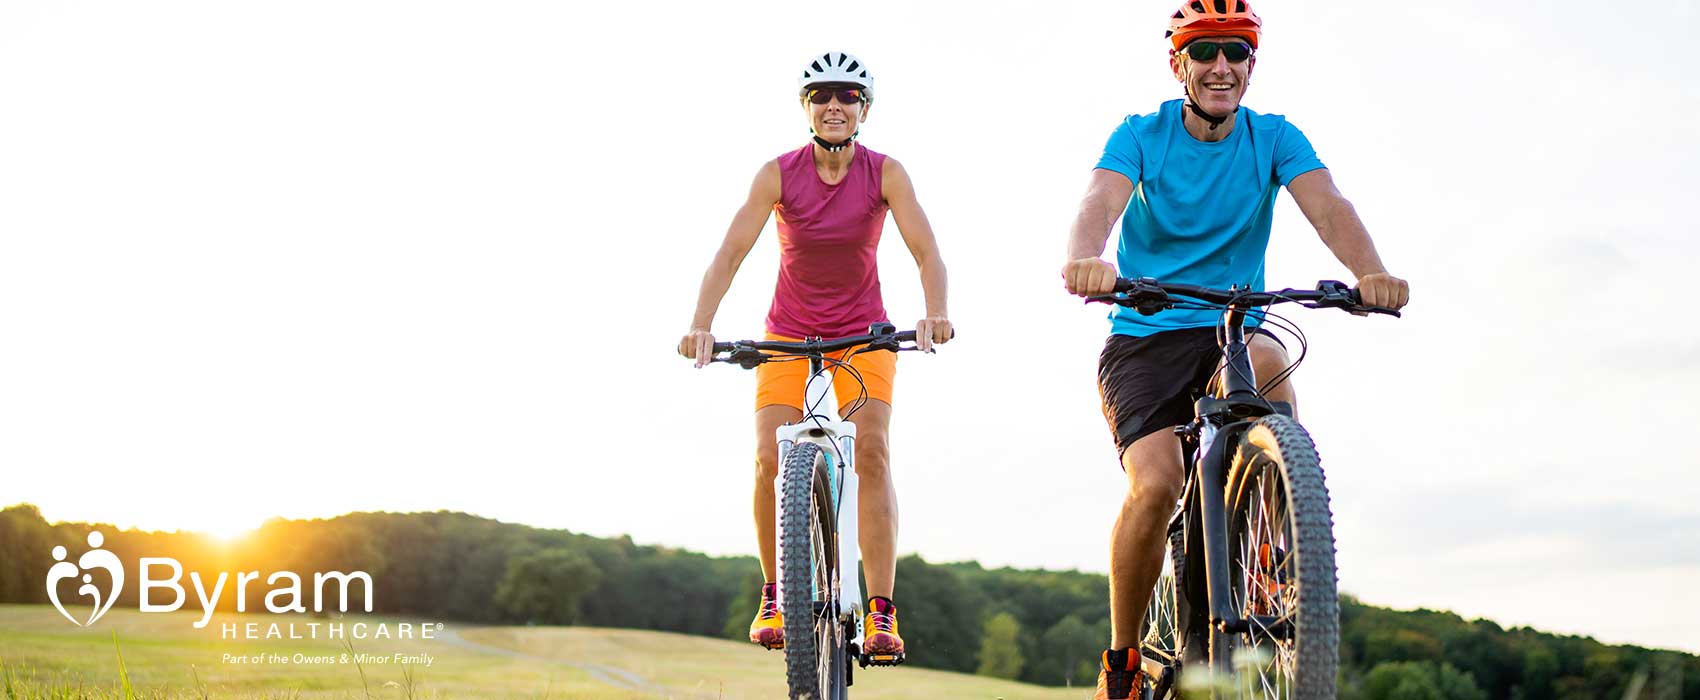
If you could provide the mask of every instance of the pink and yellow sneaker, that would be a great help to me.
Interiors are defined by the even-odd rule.
[[[752,643],[758,644],[770,650],[784,648],[784,619],[776,597],[776,584],[769,583],[763,586],[758,613],[749,628],[749,638]]]
[[[904,642],[898,632],[897,609],[890,599],[882,597],[874,597],[869,600],[869,611],[865,617],[864,626],[864,642],[862,652],[862,660],[865,665],[897,665],[905,660]]]

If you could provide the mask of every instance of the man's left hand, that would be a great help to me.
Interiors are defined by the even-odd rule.
[[[1397,310],[1406,306],[1409,300],[1409,284],[1404,280],[1384,272],[1362,276],[1357,285],[1363,305],[1384,307]]]

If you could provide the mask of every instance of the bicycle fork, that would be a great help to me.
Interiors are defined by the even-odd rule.
[[[1230,445],[1235,445],[1248,427],[1245,423],[1236,423],[1219,430],[1206,425],[1199,444],[1208,446],[1199,457],[1199,477],[1203,487],[1199,491],[1210,626],[1216,630],[1236,633],[1245,631],[1248,625],[1234,610],[1230,583],[1232,574],[1229,563],[1227,521],[1224,501]]]
[[[839,441],[845,461],[841,478],[835,480],[834,489],[841,481],[843,494],[835,496],[838,506],[838,544],[840,591],[838,616],[842,619],[848,618],[854,632],[848,636],[855,649],[861,649],[864,634],[858,617],[861,609],[858,514],[859,478],[854,468],[855,436],[840,436]]]
[[[815,424],[797,424],[780,427],[778,437],[779,462],[784,465],[788,453],[799,442],[813,443],[826,455],[830,496],[837,526],[834,534],[838,559],[836,609],[832,617],[850,625],[849,641],[859,650],[865,636],[858,619],[861,607],[858,513],[859,478],[854,467],[855,442],[855,425],[847,421],[825,422],[825,429]],[[782,534],[783,492],[783,469],[774,482],[776,525],[775,534]],[[777,579],[783,587],[784,556],[776,557]],[[784,599],[782,590],[778,599]]]
[[[1209,449],[1200,455],[1198,476],[1204,487],[1199,492],[1210,625],[1216,631],[1232,634],[1244,634],[1253,630],[1253,625],[1275,637],[1290,637],[1293,631],[1289,621],[1280,618],[1261,616],[1242,617],[1236,612],[1231,583],[1235,575],[1230,564],[1229,539],[1225,493],[1228,484],[1231,447],[1238,444],[1252,424],[1242,420],[1217,430],[1205,428],[1203,437],[1208,439]]]

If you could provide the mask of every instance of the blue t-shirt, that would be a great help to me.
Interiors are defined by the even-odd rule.
[[[1279,188],[1305,172],[1325,167],[1302,132],[1279,115],[1265,115],[1240,107],[1232,132],[1221,142],[1200,142],[1184,129],[1182,115],[1184,103],[1179,99],[1163,103],[1157,113],[1126,118],[1110,137],[1097,167],[1125,175],[1136,185],[1123,217],[1117,252],[1119,275],[1130,278],[1151,277],[1166,282],[1225,287],[1237,284],[1263,290],[1265,253],[1271,230],[1273,207]],[[1112,334],[1144,336],[1166,330],[1217,325],[1220,311],[1174,309],[1143,317],[1131,308],[1119,307],[1112,314]]]

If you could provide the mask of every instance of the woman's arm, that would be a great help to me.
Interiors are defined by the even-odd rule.
[[[926,306],[926,317],[917,323],[917,345],[923,350],[929,350],[932,345],[946,343],[955,332],[948,318],[947,301],[947,273],[929,222],[916,197],[912,183],[906,171],[896,159],[887,157],[882,167],[882,193],[904,240],[919,268]]]
[[[779,165],[776,159],[764,165],[755,178],[746,201],[734,216],[723,241],[703,277],[689,332],[681,339],[678,351],[685,357],[696,360],[696,367],[704,367],[712,356],[713,337],[711,327],[719,305],[743,261],[758,238],[781,194],[781,182]]]

